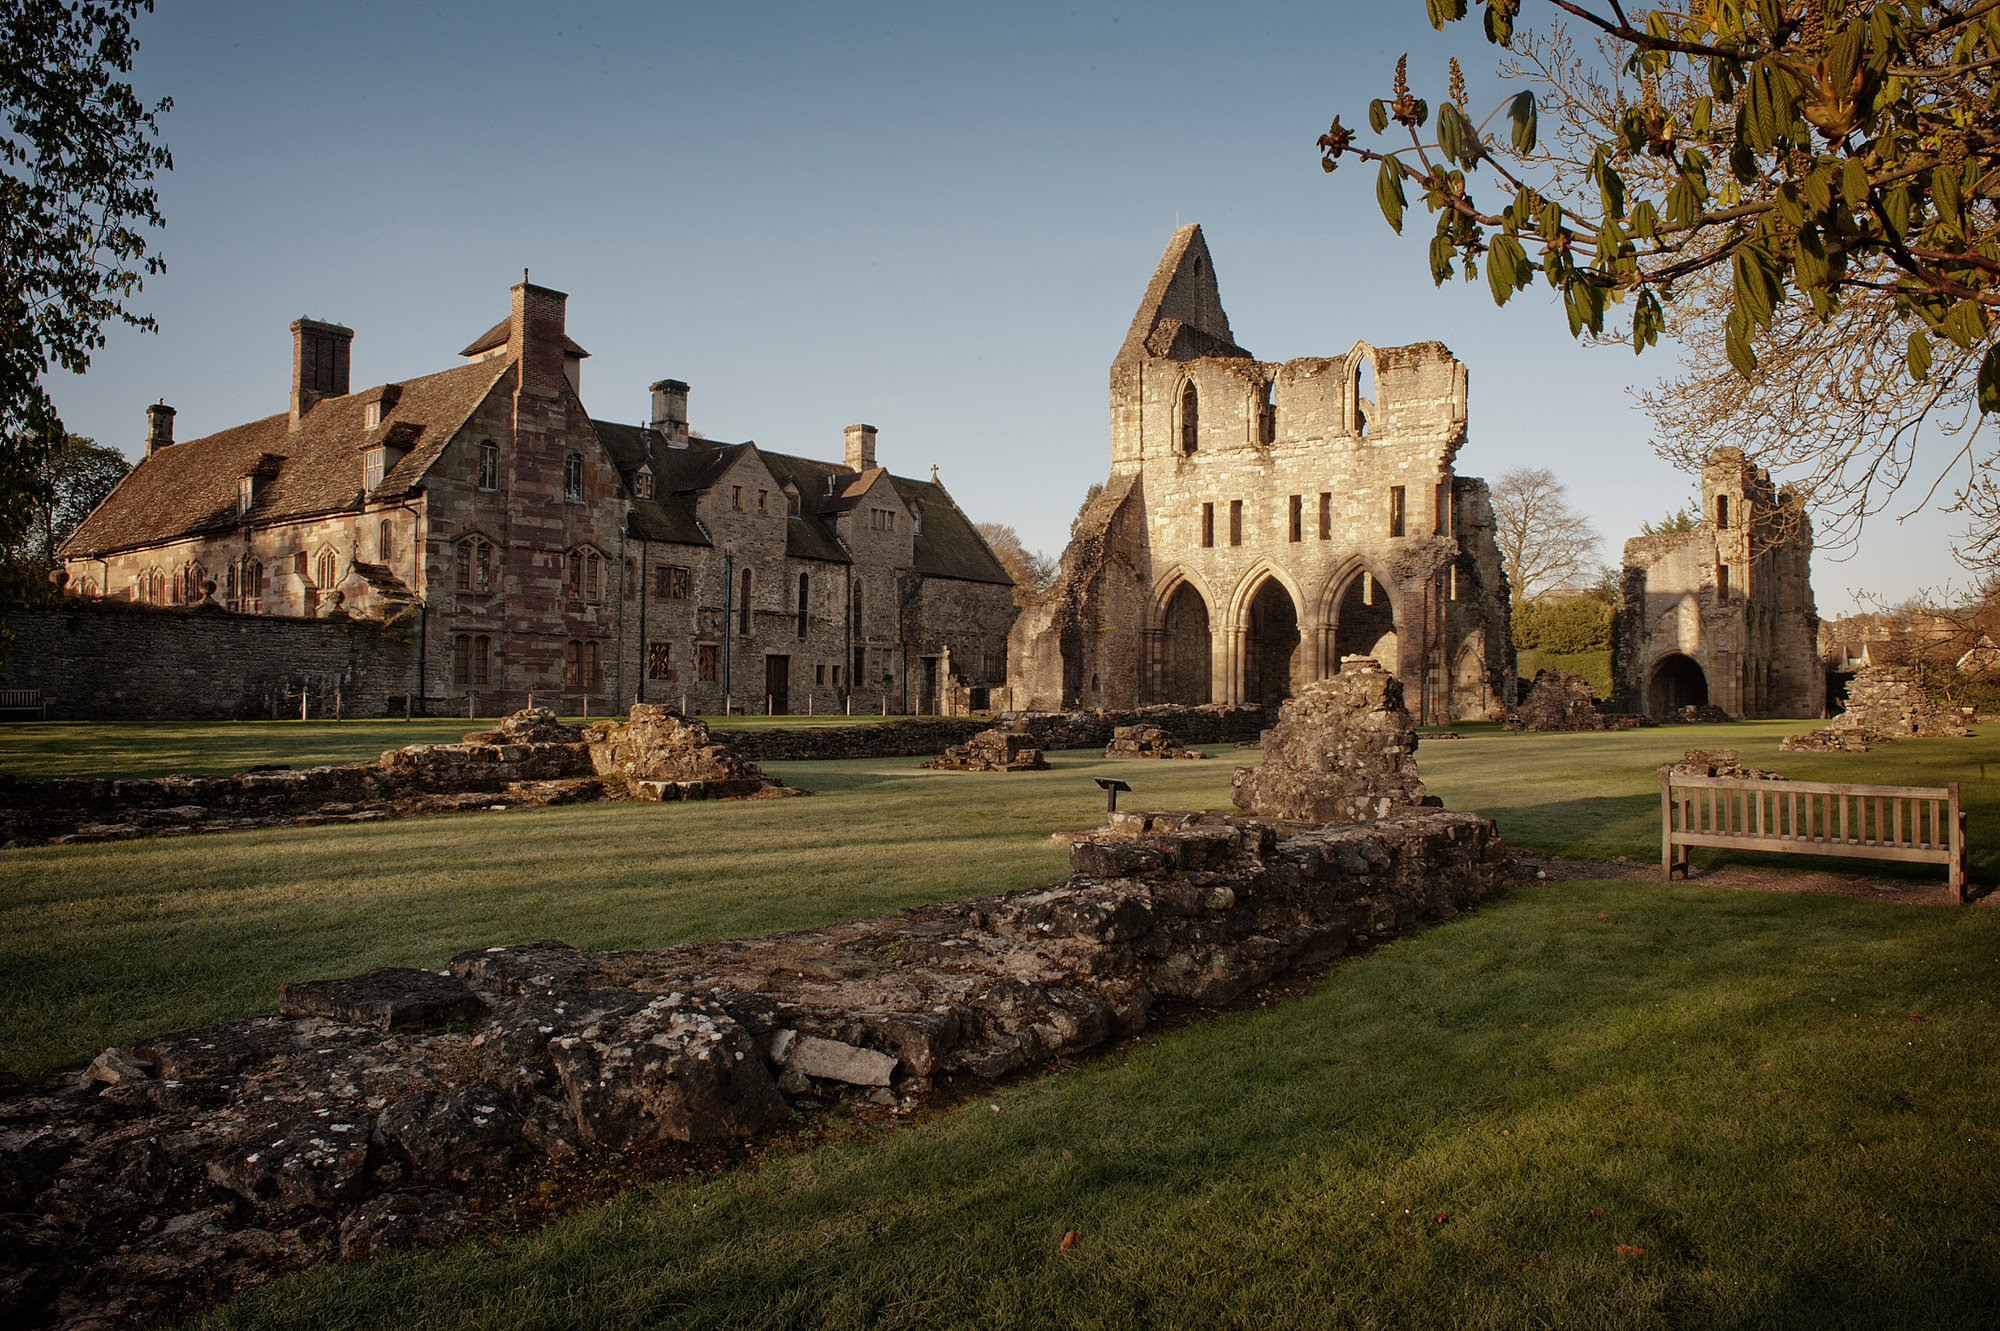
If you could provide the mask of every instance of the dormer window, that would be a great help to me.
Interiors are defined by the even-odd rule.
[[[651,500],[654,496],[654,479],[650,470],[642,469],[634,476],[634,492],[636,497],[642,500]]]
[[[378,446],[364,451],[364,489],[371,491],[379,487],[383,481],[386,469],[386,449]]]
[[[381,401],[375,401],[364,404],[364,428],[371,430],[379,428],[382,420],[383,409]]]
[[[801,496],[796,490],[788,490],[786,495],[788,516],[795,517],[800,516],[802,511]]]
[[[254,505],[257,498],[257,478],[253,476],[245,476],[239,479],[239,512],[247,514]]]

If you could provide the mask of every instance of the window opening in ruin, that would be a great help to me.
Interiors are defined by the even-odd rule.
[[[733,485],[731,496],[732,509],[740,511],[742,508],[742,497],[743,487],[740,485]]]
[[[1729,525],[1729,497],[1725,495],[1716,495],[1716,526],[1718,530],[1726,530]]]
[[[490,681],[491,638],[487,635],[482,634],[473,636],[471,644],[471,685],[476,686],[486,686]]]
[[[1190,381],[1184,388],[1181,400],[1181,446],[1183,454],[1191,454],[1197,451],[1199,434],[1199,401],[1197,389]]]
[[[1289,499],[1288,530],[1288,540],[1295,543],[1302,541],[1302,526],[1303,518],[1302,495],[1291,495]]]
[[[808,575],[802,572],[798,578],[798,588],[796,622],[796,636],[801,639],[807,638],[808,628]]]
[[[393,552],[392,539],[392,526],[389,520],[384,519],[380,523],[378,529],[378,561],[385,564],[391,561]]]
[[[841,677],[842,667],[837,664],[830,667],[830,682],[832,687],[839,688],[841,684]]]
[[[1730,570],[1728,564],[1718,564],[1717,569],[1717,594],[1719,600],[1727,601],[1730,596]]]
[[[479,461],[478,488],[487,491],[495,491],[499,489],[499,449],[496,442],[482,442],[479,446]]]
[[[322,590],[332,589],[337,580],[337,564],[335,555],[330,551],[323,551],[318,558],[316,580],[318,588]]]
[[[717,677],[718,645],[711,643],[698,643],[696,647],[697,665],[697,681],[702,682],[714,682]]]
[[[647,650],[647,672],[650,679],[666,681],[674,681],[678,676],[672,665],[672,643],[666,642],[649,644]]]
[[[566,456],[564,476],[564,495],[567,502],[582,503],[584,496],[583,460],[580,453],[571,453]]]
[[[1389,533],[1391,537],[1402,537],[1405,533],[1405,486],[1392,486],[1390,490],[1390,529]]]
[[[1202,503],[1201,514],[1201,546],[1206,547],[1214,547],[1215,540],[1214,503]]]
[[[753,574],[749,568],[741,571],[740,586],[739,634],[746,636],[751,635],[753,623],[752,612]]]
[[[1450,480],[1439,481],[1436,488],[1434,512],[1434,534],[1450,536],[1454,530]]]
[[[656,567],[656,594],[666,599],[680,600],[689,599],[692,585],[692,569],[682,566],[665,565]]]
[[[1355,434],[1364,438],[1368,436],[1372,417],[1375,412],[1375,379],[1372,361],[1363,354],[1356,367],[1354,385],[1354,408]]]
[[[814,672],[814,680],[815,686],[824,686],[826,682],[826,666],[824,662],[815,663]]]
[[[1330,492],[1320,492],[1319,497],[1319,539],[1323,541],[1331,539],[1332,531],[1331,496]]]
[[[1233,499],[1230,503],[1229,518],[1229,542],[1232,547],[1242,545],[1243,527],[1243,501]]]
[[[1270,384],[1262,386],[1258,409],[1257,439],[1261,445],[1270,445],[1275,443],[1277,435],[1277,410],[1272,400],[1272,390]]]
[[[643,500],[651,500],[654,496],[654,478],[649,472],[641,471],[634,476],[634,491],[637,498]]]

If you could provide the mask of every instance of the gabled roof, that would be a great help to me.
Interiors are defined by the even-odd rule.
[[[1250,353],[1235,344],[1220,298],[1212,261],[1198,225],[1178,227],[1162,255],[1114,363],[1156,357],[1183,360],[1205,356],[1248,357]]]
[[[247,520],[238,509],[238,480],[254,471],[267,478],[247,522],[283,521],[358,508],[363,499],[361,450],[377,443],[410,449],[372,494],[375,499],[399,497],[414,487],[471,414],[513,365],[511,357],[498,357],[402,382],[394,405],[374,431],[363,425],[364,393],[322,399],[292,431],[285,412],[206,436],[173,444],[142,460],[80,525],[61,550],[65,558],[93,557],[234,528]]]
[[[461,356],[475,356],[504,345],[510,340],[512,316],[503,319],[461,352]],[[586,359],[591,355],[565,334],[560,341],[565,353]]]
[[[766,450],[752,443],[730,444],[694,439],[687,448],[668,448],[664,436],[648,428],[594,420],[598,436],[628,482],[642,464],[650,463],[656,476],[656,500],[634,501],[631,534],[649,539],[705,546],[712,544],[693,517],[692,497],[717,485],[747,450],[753,451],[782,489],[788,481],[799,494],[801,513],[788,519],[786,552],[789,557],[847,564],[853,559],[836,534],[832,519],[852,507],[884,476],[920,523],[913,541],[914,567],[928,575],[1012,586],[1012,579],[941,485],[896,476],[879,467],[856,473],[839,464]]]

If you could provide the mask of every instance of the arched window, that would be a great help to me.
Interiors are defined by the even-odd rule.
[[[249,613],[261,613],[261,599],[264,593],[264,570],[261,562],[253,559],[245,559],[240,583],[241,589],[242,608]]]
[[[378,562],[385,564],[389,563],[392,557],[392,526],[389,520],[385,519],[380,522],[378,532]]]
[[[317,587],[322,591],[330,591],[338,580],[336,555],[331,550],[321,552],[317,560],[315,577]]]
[[[1353,408],[1354,434],[1365,438],[1369,433],[1372,418],[1377,412],[1375,400],[1375,379],[1372,362],[1365,354],[1358,358],[1354,380],[1355,387]]]
[[[799,639],[806,639],[808,630],[808,596],[809,586],[807,574],[801,573],[798,578],[796,634]]]
[[[600,556],[594,551],[586,551],[584,555],[584,579],[583,588],[584,598],[591,601],[600,600],[602,576]]]
[[[753,572],[747,568],[741,571],[740,589],[739,635],[749,636],[752,632],[753,621],[752,614]]]
[[[234,609],[239,606],[238,571],[236,565],[232,564],[225,567],[223,582],[223,597],[225,604]]]
[[[1181,449],[1184,454],[1191,454],[1197,451],[1199,436],[1199,396],[1195,386],[1191,381],[1185,385],[1181,400]]]
[[[471,641],[470,662],[471,684],[475,686],[486,686],[490,681],[491,638],[487,635],[482,634],[473,636]]]
[[[1729,496],[1718,494],[1716,498],[1715,513],[1716,526],[1718,530],[1726,530],[1729,526]]]
[[[207,587],[208,577],[204,566],[197,562],[188,564],[186,571],[187,601],[191,604],[201,603],[207,599],[208,591]]]
[[[581,453],[571,453],[566,456],[564,467],[564,496],[566,501],[581,503],[584,497],[583,460]]]

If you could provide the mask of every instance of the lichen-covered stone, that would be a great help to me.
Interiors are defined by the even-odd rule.
[[[1595,704],[1592,686],[1584,676],[1568,672],[1546,671],[1537,676],[1528,696],[1508,717],[1505,728],[1512,731],[1555,732],[1598,731],[1607,727]]]
[[[1231,798],[1238,807],[1262,816],[1319,823],[1336,823],[1387,818],[1425,804],[1429,799],[1413,760],[1418,741],[1412,719],[1404,706],[1402,684],[1371,657],[1347,657],[1338,676],[1308,684],[1282,706],[1278,726],[1263,736],[1264,762],[1258,767],[1236,769]]]
[[[950,746],[938,757],[922,765],[926,769],[1000,772],[1034,770],[1047,770],[1049,766],[1032,734],[1010,730],[986,730],[976,734],[964,744]]]
[[[1104,751],[1104,757],[1112,759],[1203,759],[1205,755],[1197,751],[1186,749],[1165,729],[1156,725],[1140,725],[1115,727],[1113,738]]]

